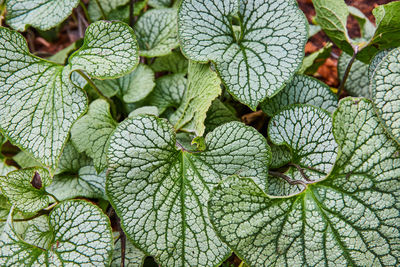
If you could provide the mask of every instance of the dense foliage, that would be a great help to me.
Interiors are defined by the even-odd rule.
[[[227,260],[233,253],[242,260],[241,266],[400,266],[400,1],[375,7],[376,26],[360,10],[346,5],[343,0],[312,0],[316,11],[315,24],[310,26],[295,0],[89,0],[5,0],[0,2],[0,10],[8,27],[0,27],[0,126],[2,147],[16,146],[17,152],[0,154],[0,266],[143,266],[150,255],[159,266],[230,266]],[[22,32],[34,28],[36,33],[45,36],[59,27],[67,19],[76,19],[77,9],[87,16],[76,20],[89,22],[84,37],[49,58],[42,58],[30,52]],[[304,48],[308,38],[321,29],[342,52],[338,66],[341,84],[336,90],[311,76],[331,53],[332,43],[304,58]],[[240,122],[240,115],[258,110],[266,117],[265,124],[256,128]],[[361,28],[362,38],[351,39],[346,26],[349,15],[355,18]],[[351,96],[338,100],[344,89]]]

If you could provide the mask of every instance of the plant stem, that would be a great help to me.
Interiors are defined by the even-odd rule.
[[[344,88],[345,84],[350,72],[352,66],[354,62],[359,51],[358,52],[359,47],[355,45],[353,55],[346,68],[344,75],[343,74],[342,80],[338,89],[337,96],[340,97],[340,95]]]
[[[286,175],[279,172],[271,171],[269,171],[269,175],[276,177],[282,178],[283,179],[287,182],[292,185],[296,185],[300,184],[304,186],[305,187],[307,186],[307,182],[299,180],[294,180],[289,177]]]
[[[99,8],[101,13],[104,20],[107,20],[107,17],[102,6],[99,1],[100,0],[96,0],[96,2]]]
[[[303,168],[297,164],[293,163],[290,163],[287,165],[295,167],[300,173],[303,178],[307,181],[313,181],[307,176],[309,175],[306,175]]]
[[[86,7],[84,3],[81,1],[80,0],[80,5],[82,9],[86,19],[90,25],[91,21],[91,20]]]
[[[121,267],[125,267],[125,258],[126,242],[126,236],[122,229],[120,229],[121,248]]]

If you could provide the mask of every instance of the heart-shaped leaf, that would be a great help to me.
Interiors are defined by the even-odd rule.
[[[291,151],[290,167],[285,174],[294,180],[300,180],[304,181],[308,180],[315,181],[324,178],[331,170],[335,162],[337,151],[337,146],[332,133],[332,120],[329,114],[320,109],[310,106],[304,106],[294,105],[282,110],[270,120],[268,131],[269,139],[276,145],[286,145]],[[268,193],[272,195],[287,195],[299,192],[304,189],[304,185],[291,185],[281,178],[274,177],[270,177]]]
[[[176,143],[176,138],[172,126],[165,120],[150,116],[141,116],[126,120],[119,125],[111,139],[108,156],[109,162],[109,173],[106,183],[107,194],[120,219],[126,234],[148,255],[153,255],[162,266],[214,266],[220,263],[230,254],[230,250],[217,237],[210,225],[206,204],[211,189],[225,176],[238,173],[253,177],[261,186],[266,187],[267,165],[270,159],[270,153],[265,138],[254,129],[237,122],[228,123],[217,128],[205,137],[206,149],[200,152],[189,152]]]
[[[146,12],[138,21],[135,26],[135,32],[138,39],[140,50],[140,55],[146,57],[152,57],[163,56],[171,53],[173,49],[179,46],[177,35],[177,10],[172,8],[165,8],[161,9],[153,9]]]
[[[71,137],[72,141],[79,152],[84,152],[93,159],[97,171],[100,172],[107,166],[106,155],[110,138],[118,123],[113,119],[110,113],[110,106],[106,100],[98,99],[90,104],[88,113],[77,121],[73,126],[71,130]]]
[[[397,48],[388,53],[388,55],[379,63],[373,76],[371,82],[372,97],[375,104],[378,115],[382,121],[389,134],[400,144],[400,48]]]
[[[52,179],[48,171],[42,168],[37,167],[35,168],[21,169],[8,173],[7,176],[0,176],[0,184],[2,192],[8,199],[10,203],[23,212],[35,212],[47,207],[52,200],[53,200],[46,191],[46,187],[50,185],[52,181]]]
[[[261,103],[261,108],[268,116],[272,116],[282,109],[293,104],[307,104],[319,107],[331,113],[337,108],[338,99],[332,92],[328,86],[314,78],[302,75],[296,75],[292,81],[281,91],[276,96]]]
[[[134,33],[127,24],[119,22],[100,22],[89,25],[83,46],[70,57],[70,65],[64,67],[39,58],[29,53],[25,39],[18,33],[5,28],[0,28],[0,93],[2,97],[0,101],[0,110],[2,114],[0,121],[0,127],[7,138],[45,165],[50,167],[52,171],[56,169],[59,157],[72,125],[86,110],[87,100],[84,92],[75,86],[75,82],[70,81],[71,71],[80,69],[95,77],[110,78],[122,75],[132,70],[138,62],[137,50]]]
[[[29,25],[42,30],[47,30],[56,26],[67,18],[71,14],[73,9],[79,4],[79,0],[30,0],[29,2],[18,0],[6,0],[7,16],[6,15],[7,24],[19,31],[25,31]]]
[[[113,245],[113,239],[109,220],[98,207],[85,201],[77,200],[70,200],[58,204],[51,212],[49,216],[49,227],[52,231],[52,235],[51,242],[47,242],[48,247],[39,247],[38,244],[31,244],[21,239],[15,231],[13,226],[12,217],[11,211],[0,240],[0,266],[13,266],[17,265],[28,266],[107,266],[110,264]]]
[[[273,198],[265,194],[251,179],[235,177],[229,178],[216,187],[209,202],[210,217],[215,229],[221,238],[242,258],[251,266],[395,266],[399,264],[398,250],[400,233],[398,225],[400,186],[400,156],[397,152],[399,147],[393,140],[389,139],[374,112],[372,104],[369,100],[348,98],[341,101],[339,109],[334,113],[334,134],[340,149],[334,168],[325,180],[309,185],[303,193],[291,197]]]
[[[183,0],[179,10],[178,23],[180,41],[183,53],[193,61],[205,62],[212,61],[230,93],[241,102],[247,105],[254,110],[261,101],[276,94],[291,79],[302,63],[304,47],[308,37],[308,24],[305,19],[304,15],[298,7],[295,1],[289,0],[264,1],[262,2],[254,0],[245,1],[229,0],[225,1],[215,0]]]

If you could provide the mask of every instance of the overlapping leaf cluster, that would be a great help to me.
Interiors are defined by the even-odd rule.
[[[144,0],[131,2],[127,0],[91,0],[88,4],[78,1],[25,1],[7,0],[0,7],[7,10],[6,21],[11,28],[0,27],[0,116],[1,145],[8,141],[20,149],[12,158],[3,156],[0,168],[0,266],[143,266],[147,256],[151,256],[161,266],[220,266],[233,252],[249,266],[396,266],[400,264],[400,53],[400,1],[378,6],[374,11],[376,27],[363,13],[339,0],[314,0],[317,25],[309,25],[295,0]],[[42,31],[54,28],[78,10],[78,4],[88,23],[84,38],[49,58],[40,58],[30,52],[23,36],[17,32],[32,27]],[[354,96],[339,100],[327,85],[311,76],[331,53],[332,43],[304,58],[304,47],[307,39],[322,29],[343,52],[339,60],[338,71],[347,92]],[[262,110],[266,121],[257,129],[240,122],[239,116],[248,111]],[[362,35],[360,39],[350,38],[346,26],[349,14],[359,22]]]

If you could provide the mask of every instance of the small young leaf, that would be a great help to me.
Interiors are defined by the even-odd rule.
[[[292,81],[279,93],[276,96],[261,103],[261,108],[268,116],[272,116],[285,107],[294,104],[307,104],[322,108],[330,113],[332,113],[337,107],[338,100],[327,85],[312,77],[301,75],[296,75]]]
[[[140,49],[140,55],[146,57],[152,57],[163,56],[171,53],[173,49],[179,46],[179,43],[177,37],[177,10],[172,8],[168,9],[164,8],[165,9],[153,9],[146,12],[138,21],[135,26],[135,32],[137,36]]]
[[[186,74],[173,74],[171,75],[166,75],[161,77],[156,80],[156,86],[152,92],[145,101],[148,105],[155,106],[158,108],[160,115],[164,113],[168,108],[172,107],[177,109],[180,105],[182,101],[184,93],[186,89],[187,85],[187,80],[184,76]]]
[[[397,266],[399,262],[398,252],[399,242],[399,230],[398,226],[400,181],[400,157],[396,152],[399,146],[387,137],[374,112],[372,104],[367,99],[346,99],[341,101],[339,109],[334,113],[334,134],[341,151],[336,161],[334,169],[325,180],[308,186],[305,192],[292,197],[272,198],[267,195],[250,179],[243,179],[236,177],[229,178],[215,188],[208,205],[211,220],[215,229],[221,238],[243,259],[251,266]]]
[[[389,134],[400,144],[400,48],[396,48],[390,52],[382,60],[377,67],[372,79],[371,84],[372,96],[376,109],[378,115]]]
[[[117,79],[105,80],[95,80],[94,82],[102,92],[102,93],[108,97],[112,97],[116,95],[123,101],[126,103],[132,103],[137,102],[144,99],[153,89],[155,85],[154,79],[155,81],[154,73],[151,68],[144,64],[139,64],[135,70],[128,74],[122,77]]]
[[[222,125],[206,136],[206,150],[192,153],[176,147],[176,138],[172,126],[165,120],[150,116],[141,116],[131,119],[127,119],[119,125],[111,139],[108,156],[109,162],[109,173],[106,183],[107,194],[120,219],[126,233],[147,255],[154,255],[157,261],[163,266],[213,266],[218,264],[230,255],[230,250],[219,239],[211,228],[205,203],[209,197],[210,190],[225,176],[238,173],[253,177],[261,186],[266,187],[267,165],[270,159],[270,153],[265,138],[254,129],[237,122],[233,122]]]
[[[268,135],[271,141],[276,145],[286,145],[291,151],[291,158],[290,163],[295,164],[303,169],[303,173],[307,176],[307,179],[315,181],[325,177],[331,170],[334,164],[337,153],[337,146],[332,133],[332,120],[329,114],[318,108],[307,106],[293,105],[284,109],[271,119],[268,128]],[[270,177],[269,195],[289,195],[300,191],[304,189],[304,185],[291,185],[282,179]],[[301,173],[296,167],[291,166],[285,174],[294,180],[306,180]]]
[[[151,68],[155,71],[153,72],[158,72],[169,71],[173,73],[182,73],[186,74],[188,70],[188,60],[178,51],[173,51],[172,53],[165,56],[159,57],[155,59],[154,63],[151,64]]]
[[[200,64],[189,61],[188,78],[188,83],[181,103],[175,113],[169,118],[175,129],[194,133],[198,136],[202,136],[205,130],[204,120],[206,119],[206,114],[214,99],[221,94],[221,82],[217,74],[211,70],[209,64]]]
[[[134,32],[130,26],[122,22],[114,21],[115,22],[98,21],[90,25],[86,30],[84,42],[81,48],[70,56],[69,61],[75,71],[77,69],[84,71],[92,77],[102,79],[108,79],[121,77],[131,72],[136,67],[139,62],[137,43]]]
[[[107,166],[106,155],[110,137],[118,123],[113,119],[110,113],[110,106],[106,100],[98,99],[90,104],[88,113],[77,121],[73,126],[71,130],[71,138],[74,145],[80,153],[84,152],[93,159],[97,171],[100,172]]]
[[[225,1],[215,0],[183,0],[179,10],[178,23],[180,41],[183,53],[193,61],[204,62],[212,61],[230,93],[241,102],[255,110],[259,103],[266,98],[274,95],[281,90],[299,68],[304,56],[304,47],[308,37],[308,24],[303,14],[294,0],[259,1],[253,0],[245,1],[229,0]]]
[[[98,207],[88,202],[80,200],[69,200],[61,203],[54,208],[50,214],[49,219],[50,230],[52,228],[52,237],[51,241],[46,248],[41,248],[36,244],[31,244],[26,242],[20,238],[13,227],[12,218],[12,211],[9,215],[6,226],[0,239],[0,266],[13,266],[17,265],[28,266],[107,266],[110,264],[113,247],[113,239],[109,220]]]
[[[369,65],[362,62],[356,59],[353,63],[348,77],[345,86],[346,90],[350,95],[355,96],[359,96],[369,98],[371,98],[369,87],[369,76],[368,78]],[[342,53],[339,58],[337,67],[338,71],[339,79],[342,80],[346,69],[352,57],[346,53]]]
[[[25,31],[29,25],[42,30],[47,30],[53,28],[63,21],[71,14],[73,9],[79,4],[79,0],[59,0],[55,1],[51,0],[30,0],[29,2],[18,0],[9,0],[6,2],[7,14],[6,19],[8,25],[19,31]]]
[[[51,184],[52,179],[48,171],[39,167],[34,168],[22,169],[8,173],[7,176],[0,176],[0,184],[3,194],[9,199],[10,203],[23,212],[36,212],[48,206],[53,199],[46,192],[45,188]]]
[[[92,161],[83,153],[79,153],[71,141],[68,141],[66,145],[60,158],[60,161],[57,169],[55,173],[56,174],[65,173],[63,172],[73,173],[77,173],[81,167],[89,165],[93,164],[92,163]]]

